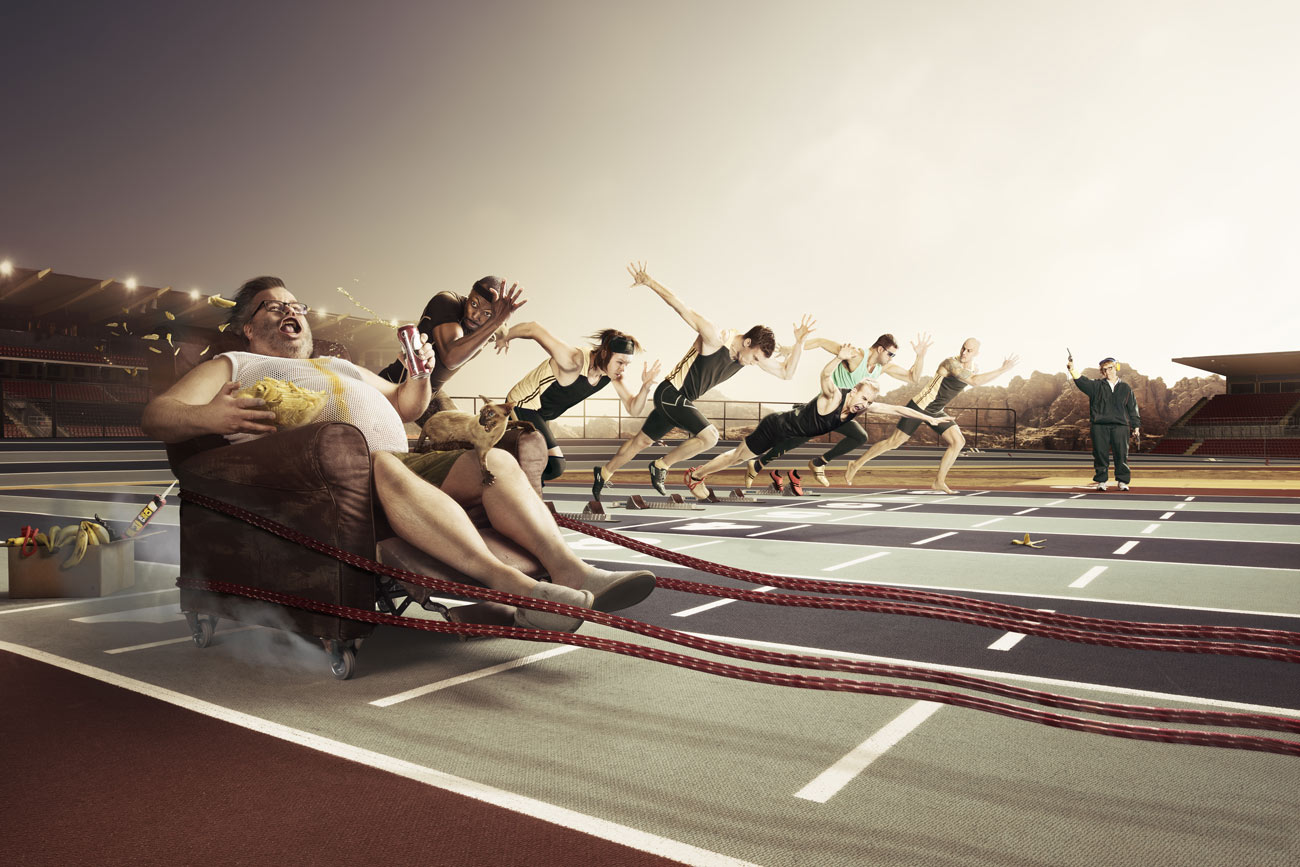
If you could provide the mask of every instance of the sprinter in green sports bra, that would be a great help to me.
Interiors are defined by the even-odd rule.
[[[918,385],[922,380],[925,353],[932,341],[929,335],[919,335],[912,345],[915,355],[914,363],[909,370],[894,362],[899,345],[891,333],[884,333],[865,352],[853,345],[851,354],[835,367],[834,382],[839,388],[852,388],[862,381],[878,381],[883,373],[903,382]],[[866,444],[868,439],[866,431],[854,417],[834,429],[842,438],[822,455],[809,461],[808,467],[822,486],[831,486],[824,468],[837,458],[847,454]],[[781,455],[809,441],[809,437],[792,436],[779,442],[746,464],[746,487],[752,486],[759,473]],[[812,338],[805,343],[808,349],[820,348],[838,357],[842,348],[850,345],[822,338]],[[779,471],[772,471],[773,482],[781,489],[784,483]],[[798,481],[798,472],[791,471],[791,483]]]

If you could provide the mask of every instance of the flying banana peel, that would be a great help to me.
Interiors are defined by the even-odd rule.
[[[225,299],[219,294],[209,296],[207,300],[210,305],[222,308],[230,308],[236,306],[236,302],[231,300]]]
[[[236,397],[248,397],[259,398],[265,401],[265,408],[274,412],[276,426],[282,428],[291,428],[308,424],[314,420],[324,406],[326,395],[324,391],[315,391],[303,388],[291,382],[265,377],[250,387],[236,393]]]

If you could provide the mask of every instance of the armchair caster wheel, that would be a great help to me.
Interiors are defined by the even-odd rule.
[[[356,651],[354,647],[335,640],[329,640],[326,649],[329,656],[331,672],[336,679],[343,680],[351,679],[355,671],[356,661]]]
[[[192,612],[186,612],[186,618],[191,630],[193,643],[199,648],[205,648],[209,646],[213,637],[218,618],[200,616]]]

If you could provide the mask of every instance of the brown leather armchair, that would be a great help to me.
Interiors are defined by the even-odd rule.
[[[369,450],[360,431],[350,424],[316,423],[232,446],[216,435],[167,445],[168,459],[183,492],[202,494],[266,517],[346,551],[420,573],[470,583],[471,579],[396,537],[386,520],[373,487]],[[228,516],[182,500],[180,511],[180,572],[182,577],[234,583],[362,609],[401,612],[410,602],[427,603],[429,591],[357,569]],[[374,625],[212,591],[182,588],[179,599],[198,646],[207,647],[219,618],[273,625],[322,640],[335,676],[344,680],[353,674],[356,651]],[[546,461],[546,445],[540,433],[511,430],[498,445],[514,454],[540,494],[540,477]],[[470,512],[490,548],[502,558],[535,577],[543,572],[531,555],[490,529],[480,509]],[[488,622],[502,619],[509,610],[485,602],[470,619]],[[178,355],[175,377],[198,361]]]

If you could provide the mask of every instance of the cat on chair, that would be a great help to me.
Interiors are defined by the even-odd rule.
[[[530,423],[518,420],[513,414],[514,404],[510,402],[492,404],[487,397],[479,395],[484,407],[477,414],[454,411],[436,412],[424,423],[414,451],[423,452],[426,439],[430,444],[430,449],[444,449],[468,447],[475,451],[480,465],[484,486],[494,484],[495,478],[486,465],[486,455],[502,437],[508,428],[517,427],[529,430],[535,429]]]

